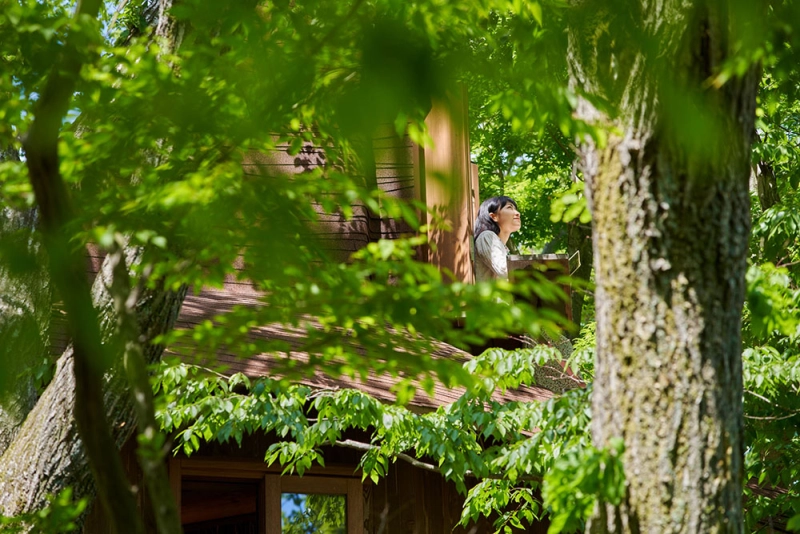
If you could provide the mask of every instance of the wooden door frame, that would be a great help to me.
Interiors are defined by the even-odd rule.
[[[281,466],[268,466],[262,462],[243,460],[226,460],[178,457],[169,459],[169,476],[171,488],[180,514],[181,507],[181,490],[183,477],[260,481],[259,482],[259,531],[266,534],[281,534],[281,493],[327,494],[346,495],[347,534],[363,534],[364,514],[364,496],[360,473],[351,466],[340,466],[312,467],[302,477],[295,475],[281,475],[283,470]]]

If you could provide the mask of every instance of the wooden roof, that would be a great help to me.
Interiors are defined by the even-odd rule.
[[[226,313],[235,305],[259,306],[258,294],[254,290],[247,291],[245,285],[227,286],[222,289],[204,289],[200,294],[187,296],[176,325],[180,329],[190,329],[213,316]],[[299,380],[301,384],[316,388],[355,388],[385,402],[395,402],[395,396],[390,389],[401,379],[395,377],[370,374],[365,381],[344,377],[333,378],[318,372],[312,377]],[[242,373],[251,378],[270,376],[273,372],[276,359],[285,355],[261,354],[248,358],[240,358],[234,354],[222,351],[217,353],[216,363],[224,367],[224,374]],[[291,357],[303,361],[309,356],[300,350],[305,333],[302,329],[276,323],[255,328],[251,333],[256,338],[285,341],[291,348]],[[420,388],[410,404],[411,409],[427,411],[455,401],[463,394],[463,389],[450,389],[436,383],[431,397]],[[546,400],[554,396],[552,391],[536,387],[525,387],[495,394],[495,399],[502,402]],[[472,356],[449,344],[438,342],[435,357],[464,360]]]

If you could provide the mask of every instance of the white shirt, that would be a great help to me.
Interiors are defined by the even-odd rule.
[[[495,279],[508,279],[507,262],[508,249],[493,231],[489,230],[482,232],[475,241],[475,262],[476,278],[477,282]]]

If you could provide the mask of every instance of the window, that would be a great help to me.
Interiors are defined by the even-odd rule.
[[[363,532],[363,492],[360,478],[354,475],[351,468],[328,467],[304,476],[280,476],[279,471],[268,468],[264,463],[189,459],[172,459],[170,463],[170,478],[181,512],[181,520],[186,534],[352,534]]]

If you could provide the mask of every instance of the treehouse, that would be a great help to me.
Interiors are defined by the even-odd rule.
[[[375,483],[362,481],[356,466],[364,450],[353,444],[369,442],[369,436],[355,432],[341,446],[324,448],[325,467],[312,466],[302,477],[283,473],[280,465],[266,466],[264,452],[279,436],[254,434],[244,439],[241,445],[210,443],[188,457],[181,454],[169,459],[169,476],[186,534],[311,532],[289,529],[293,517],[314,516],[319,533],[386,534],[465,532],[480,533],[492,531],[488,521],[467,528],[456,527],[465,497],[422,459],[391,463],[386,476]],[[451,230],[437,230],[429,236],[435,247],[419,248],[418,258],[450,272],[456,280],[470,283],[474,278],[471,255],[472,226],[479,205],[477,167],[471,164],[464,93],[446,103],[435,103],[426,121],[435,145],[423,148],[387,127],[372,140],[375,182],[386,194],[420,202],[439,209],[450,222]],[[322,214],[314,229],[333,257],[343,261],[370,242],[413,234],[413,229],[402,220],[379,217],[364,206],[355,205],[350,220],[339,214]],[[222,289],[207,289],[186,297],[176,328],[190,329],[237,306],[257,305],[258,294],[251,284],[231,276]],[[288,145],[279,147],[272,153],[252,153],[243,161],[246,174],[304,173],[326,164],[327,154],[321,149],[307,143],[298,154],[290,154]],[[364,381],[315,375],[300,382],[317,389],[355,388],[387,403],[396,399],[390,391],[396,380],[388,376],[371,375]],[[241,373],[254,378],[270,375],[274,363],[267,354],[245,360],[224,351],[217,353],[217,363],[225,366],[227,373]],[[293,357],[302,358],[303,331],[279,325],[267,325],[257,329],[254,335],[286,342]],[[455,401],[461,393],[436,385],[431,396],[419,392],[408,405],[421,414]],[[540,265],[550,277],[564,271],[565,257],[511,258],[511,269]],[[497,401],[547,400],[554,392],[539,387],[525,387],[497,395]],[[142,488],[141,474],[135,460],[135,438],[123,447],[131,482]],[[95,506],[86,525],[85,532],[106,532],[102,510]],[[436,344],[436,357],[466,359],[470,355],[444,343]],[[144,505],[149,496],[142,489],[139,504]],[[545,524],[528,532],[546,532]],[[153,518],[145,517],[148,526],[154,530]]]

